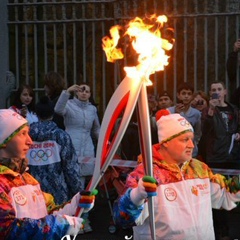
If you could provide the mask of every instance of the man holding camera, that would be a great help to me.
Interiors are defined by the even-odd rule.
[[[203,123],[202,138],[206,139],[205,140],[206,151],[205,154],[205,160],[210,167],[221,168],[237,168],[237,156],[235,155],[235,151],[238,147],[239,136],[238,129],[238,120],[239,122],[238,110],[235,106],[225,101],[225,97],[227,93],[224,83],[220,82],[213,82],[210,86],[210,96],[208,113],[206,118]]]
[[[238,132],[239,126],[239,121],[238,108],[234,105],[225,101],[225,98],[227,91],[223,82],[214,82],[211,83],[209,92],[210,96],[208,113],[203,123],[201,143],[204,142],[205,148],[205,152],[203,157],[206,162],[211,168],[230,169],[239,169],[240,165],[239,161],[240,153],[240,146],[239,144],[240,136]],[[229,212],[222,210],[214,210],[213,215],[216,239],[223,239],[223,237],[229,237],[225,239],[236,239],[240,237],[239,224],[239,207]]]

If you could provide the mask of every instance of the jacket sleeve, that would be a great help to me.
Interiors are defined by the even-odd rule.
[[[206,116],[202,124],[202,135],[208,135],[210,131],[211,133],[213,130],[214,125],[214,121],[213,116],[209,116],[207,113]]]
[[[125,193],[125,194],[120,197],[119,200],[114,203],[113,212],[114,219],[116,224],[122,227],[129,227],[133,226],[138,218],[142,212],[144,205],[138,206],[137,206],[131,201],[130,197],[130,193],[132,189],[128,189]]]
[[[142,163],[132,172],[129,175],[126,182],[126,187],[125,185],[126,192],[114,203],[113,212],[114,219],[117,225],[121,226],[122,227],[130,227],[134,225],[137,221],[137,220],[140,216],[144,208],[144,204],[140,206],[136,206],[131,200],[130,197],[130,193],[132,189],[138,186],[138,180],[145,175],[144,174]]]
[[[94,140],[97,141],[99,136],[100,128],[100,124],[99,119],[98,117],[96,107],[95,110],[95,115],[93,123],[91,130],[91,135]]]
[[[228,179],[227,180],[225,176],[218,174],[214,174],[210,177],[211,185],[211,193],[212,207],[218,209],[223,208],[227,210],[231,210],[237,206],[237,202],[240,202],[240,185],[238,176],[234,176],[234,177]]]
[[[236,80],[237,72],[238,56],[238,52],[234,52],[234,51],[230,53],[229,53],[226,65],[227,67],[227,71],[228,77],[230,82],[234,82],[235,84]]]
[[[63,90],[60,96],[59,97],[54,109],[54,111],[58,114],[62,116],[66,114],[67,109],[66,108],[67,103],[69,99],[70,95],[66,90]]]
[[[84,189],[84,185],[83,187],[80,180],[80,172],[81,172],[80,168],[80,164],[78,163],[78,159],[73,145],[70,137],[67,133],[62,137],[57,139],[61,139],[61,143],[59,143],[61,146],[60,157],[61,155],[62,168],[64,173],[64,177],[71,195],[72,198],[76,193],[77,193]]]
[[[20,240],[31,239],[37,240],[38,239],[61,239],[66,233],[69,227],[67,220],[63,216],[57,215],[58,216],[51,215],[47,215],[46,217],[39,219],[22,218],[22,219],[15,218],[15,211],[12,205],[12,200],[4,190],[1,186],[0,189],[0,239],[16,239]]]
[[[198,144],[200,140],[202,133],[201,118],[201,114],[199,113],[197,122],[196,123],[194,129],[194,139],[196,144]]]

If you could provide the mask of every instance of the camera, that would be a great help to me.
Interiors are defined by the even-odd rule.
[[[84,86],[80,88],[80,91],[83,92],[86,90],[86,87]]]
[[[219,97],[218,93],[213,93],[211,96],[212,99],[218,99]]]
[[[202,100],[198,100],[197,103],[197,105],[204,105],[204,101]]]

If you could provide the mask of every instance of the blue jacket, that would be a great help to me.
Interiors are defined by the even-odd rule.
[[[57,127],[55,123],[51,121],[40,121],[30,125],[30,136],[34,142],[28,153],[27,157],[29,160],[30,173],[41,183],[41,187],[44,192],[50,193],[54,196],[56,204],[61,204],[71,199],[79,191],[83,190],[83,186],[81,186],[80,177],[80,167],[70,136],[63,130]]]

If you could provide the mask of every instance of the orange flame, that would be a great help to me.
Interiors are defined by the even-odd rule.
[[[111,40],[108,36],[103,37],[102,41],[102,45],[103,49],[105,52],[107,57],[107,61],[112,62],[113,62],[118,59],[122,59],[124,56],[121,50],[122,49],[116,48],[116,47],[120,38],[119,32],[120,26],[118,25],[111,27],[110,32],[110,34],[112,38]]]
[[[137,17],[131,21],[130,21],[124,34],[124,36],[128,36],[131,42],[134,49],[138,55],[138,65],[134,68],[138,70],[140,76],[145,77],[146,81],[150,81],[148,76],[158,71],[164,70],[164,66],[168,66],[168,58],[170,57],[165,54],[165,51],[172,49],[173,45],[168,40],[161,38],[161,30],[167,21],[167,17],[164,15],[159,16],[151,15],[149,19],[147,19],[150,24],[145,23],[143,19]],[[119,25],[110,28],[110,34],[112,38],[107,37],[107,36],[102,39],[103,45],[103,49],[105,52],[107,57],[107,61],[114,62],[115,60],[123,58],[124,56],[121,49],[117,48],[116,47],[120,38],[119,30],[121,29]],[[124,69],[129,75],[132,68],[130,67],[125,67]]]

